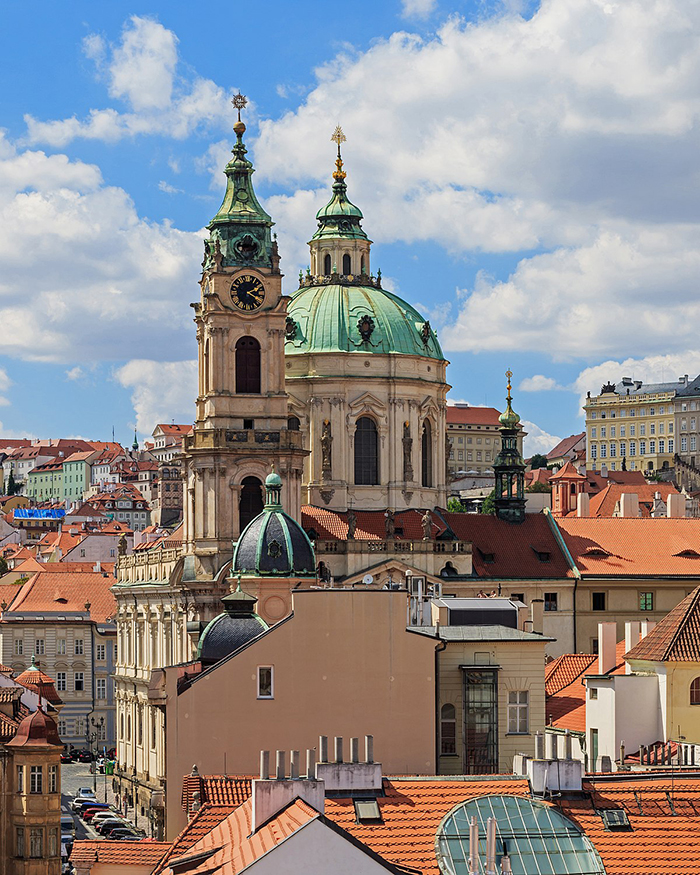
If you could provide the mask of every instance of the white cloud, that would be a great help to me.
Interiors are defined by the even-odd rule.
[[[407,18],[427,18],[434,10],[436,6],[436,0],[402,0],[402,15]]]
[[[173,186],[166,181],[161,179],[158,184],[159,190],[165,193],[170,194],[175,194],[182,193],[182,189],[177,188]]]
[[[7,391],[10,387],[12,385],[12,381],[9,377],[7,373],[4,369],[0,368],[0,391]]]
[[[72,381],[76,381],[84,378],[85,374],[84,370],[80,366],[76,366],[66,371],[66,376],[68,380]]]
[[[518,387],[520,391],[533,392],[560,390],[564,388],[555,379],[538,374],[524,379],[523,379]]]
[[[477,251],[527,253],[506,282],[481,275],[474,288],[463,291],[458,319],[440,333],[447,350],[546,350],[558,358],[633,354],[642,346],[655,353],[690,344],[698,314],[697,278],[700,273],[700,248],[696,207],[700,194],[697,160],[700,107],[700,6],[679,0],[628,0],[620,4],[593,0],[544,0],[529,20],[518,15],[520,4],[504,3],[500,14],[469,23],[453,17],[431,38],[400,32],[362,52],[344,51],[317,72],[317,83],[297,110],[263,123],[255,151],[259,174],[299,190],[286,196],[276,215],[297,238],[287,251],[300,253],[314,226],[307,208],[327,198],[333,158],[329,135],[339,119],[349,139],[344,149],[350,197],[365,210],[367,233],[378,242],[436,241],[456,255]],[[285,217],[304,215],[298,226],[283,221]]]
[[[534,423],[527,420],[522,420],[522,425],[527,434],[523,441],[523,453],[526,459],[536,453],[545,454],[560,442],[561,438],[545,431]]]
[[[87,57],[94,61],[99,75],[107,81],[109,96],[128,105],[130,111],[122,113],[113,108],[91,109],[85,119],[72,118],[44,121],[25,115],[29,144],[45,143],[61,149],[76,138],[116,142],[126,137],[151,134],[183,139],[199,129],[230,127],[232,114],[227,93],[213,81],[196,76],[178,76],[177,35],[152,19],[133,15],[125,25],[118,45],[108,45],[100,35],[91,35],[83,41],[83,50]]]
[[[116,371],[115,376],[121,385],[132,390],[132,401],[136,415],[136,426],[141,435],[150,435],[157,423],[170,421],[185,422],[193,421],[195,413],[193,400],[197,393],[197,361],[160,362],[151,360],[139,359],[130,361]]]
[[[0,272],[0,353],[25,359],[71,362],[78,347],[85,362],[142,356],[146,349],[153,358],[170,356],[173,345],[183,348],[194,339],[187,304],[198,296],[198,266],[204,233],[182,232],[167,222],[156,223],[140,218],[129,196],[120,188],[103,186],[98,168],[60,155],[48,157],[42,152],[17,150],[0,135]]]

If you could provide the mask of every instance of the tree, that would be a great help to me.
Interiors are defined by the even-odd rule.
[[[466,509],[459,498],[453,497],[448,500],[447,507],[447,511],[454,513],[467,513]]]
[[[534,454],[531,458],[529,463],[531,470],[539,469],[548,467],[548,461],[546,456],[541,454]]]
[[[1,577],[8,573],[9,568],[7,562],[4,557],[0,557],[0,577]]]
[[[551,485],[538,481],[532,483],[526,487],[525,491],[529,493],[551,493],[552,489]]]
[[[481,513],[486,514],[495,515],[496,511],[495,498],[495,488],[489,494],[484,501],[481,508]]]
[[[11,468],[7,483],[6,494],[10,496],[17,494],[18,488],[14,478],[14,474]]]

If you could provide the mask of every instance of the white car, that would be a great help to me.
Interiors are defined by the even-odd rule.
[[[93,826],[93,827],[100,823],[103,820],[112,818],[123,819],[119,813],[113,809],[103,811],[99,812],[94,815],[90,822]]]
[[[79,795],[74,798],[71,803],[71,807],[74,812],[77,812],[82,804],[82,803],[87,802],[97,802],[95,795],[91,793],[90,795]]]

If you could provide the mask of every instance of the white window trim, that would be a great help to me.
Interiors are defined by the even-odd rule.
[[[274,666],[268,665],[259,665],[256,670],[257,698],[267,700],[274,699],[275,691]],[[264,669],[269,669],[271,684],[270,682],[271,691],[270,695],[262,695],[260,691],[260,672]]]

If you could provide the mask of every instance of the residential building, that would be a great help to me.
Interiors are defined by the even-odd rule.
[[[64,461],[61,457],[34,467],[28,474],[26,480],[26,495],[33,502],[63,502],[63,467]]]
[[[125,523],[134,531],[142,531],[151,525],[150,514],[150,509],[147,502],[135,486],[126,484],[116,486],[109,491],[97,494],[89,499],[90,506],[103,512],[108,520],[110,519]]]
[[[116,629],[114,621],[116,606],[110,589],[115,579],[106,572],[85,571],[77,573],[55,567],[35,573],[22,587],[14,586],[0,613],[0,661],[20,676],[34,658],[40,669],[53,680],[57,692],[64,704],[59,719],[59,732],[63,741],[76,747],[84,747],[88,721],[103,719],[98,742],[110,749],[115,745],[114,696],[113,679]]]
[[[61,497],[65,503],[67,507],[82,503],[83,497],[91,485],[91,467],[93,462],[101,456],[100,452],[96,450],[74,452],[63,461],[63,493]]]
[[[553,467],[562,467],[566,462],[570,462],[577,466],[586,464],[586,431],[582,433],[572,435],[560,441],[547,455],[547,465]]]
[[[499,421],[500,411],[491,407],[474,407],[460,403],[446,407],[446,432],[450,445],[448,468],[452,478],[462,471],[475,472],[492,472],[494,461],[501,447],[500,423]],[[522,457],[522,442],[526,434],[521,427],[518,434],[517,447]]]
[[[182,451],[183,442],[186,435],[191,434],[193,429],[192,425],[182,425],[161,423],[156,426],[152,434],[153,446],[150,452],[157,463],[172,463]]]

